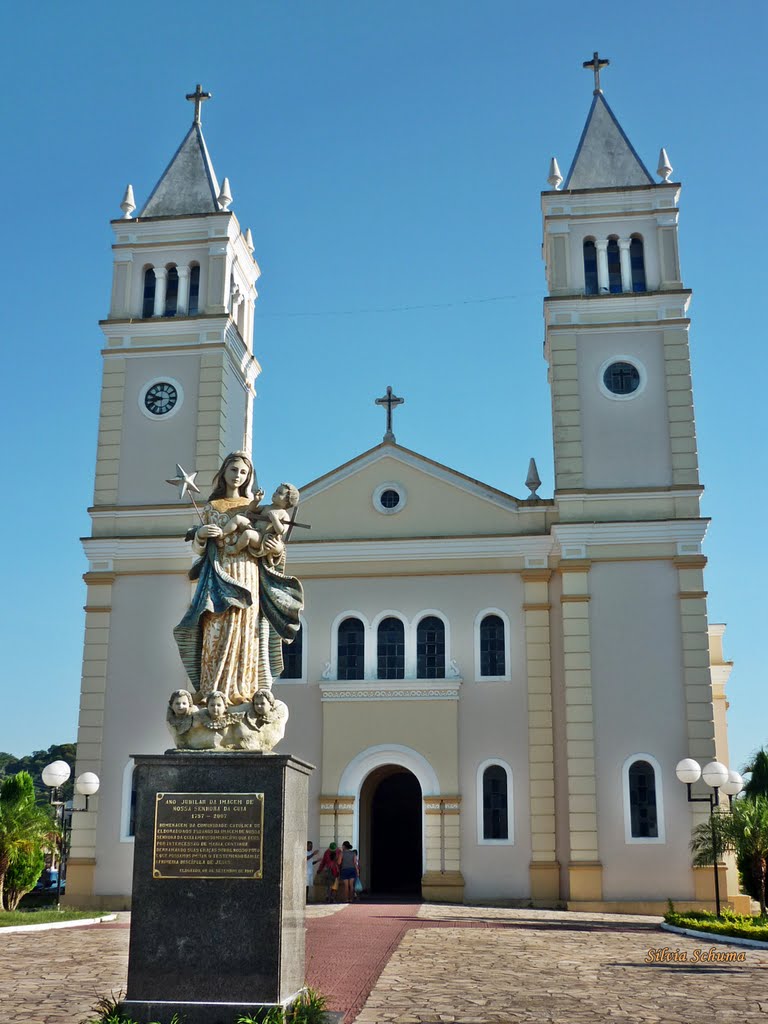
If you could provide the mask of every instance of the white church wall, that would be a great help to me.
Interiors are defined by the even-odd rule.
[[[656,899],[693,897],[689,850],[690,817],[685,790],[673,774],[676,763],[687,754],[687,747],[677,571],[669,561],[594,563],[590,573],[591,594],[592,678],[595,713],[599,843],[603,874],[604,899]],[[655,783],[662,788],[665,819],[665,841],[656,843],[627,843],[625,825],[625,787],[623,767],[628,755],[649,753],[660,765],[661,776]]]
[[[189,600],[189,582],[183,574],[164,575],[119,575],[111,588],[113,621],[122,622],[122,628],[111,632],[108,660],[108,685],[103,734],[103,752],[97,833],[97,857],[95,892],[100,895],[126,894],[130,892],[133,849],[132,842],[119,842],[124,811],[123,772],[132,754],[161,753],[173,745],[165,723],[168,696],[173,689],[189,686],[171,631],[183,615]]]
[[[605,487],[668,486],[672,484],[664,360],[661,332],[644,329],[632,331],[579,334],[579,386],[581,406],[584,485],[589,488]],[[627,356],[637,365],[641,375],[640,387],[633,395],[625,397],[608,397],[601,389],[602,375],[607,364]]]
[[[465,684],[459,709],[459,740],[462,846],[462,871],[465,883],[465,897],[469,899],[522,899],[530,894],[529,863],[531,858],[530,841],[527,700],[527,687],[518,674],[515,683],[500,682]],[[503,761],[510,766],[512,777],[512,842],[508,845],[486,845],[478,839],[478,816],[482,814],[477,782],[478,770],[483,763],[495,759]]]
[[[121,459],[118,487],[118,502],[130,504],[167,503],[173,495],[165,481],[174,471],[174,465],[168,461],[169,437],[173,438],[173,448],[179,453],[173,458],[185,466],[195,466],[198,413],[198,382],[200,370],[200,356],[180,354],[127,360],[122,432]],[[142,410],[140,403],[142,392],[149,381],[176,380],[184,390],[176,409],[165,416],[149,418]]]
[[[309,776],[308,819],[307,839],[312,839],[317,848],[319,841],[319,798],[322,792],[322,709],[318,682],[319,674],[310,674],[308,682],[274,683],[273,690],[275,696],[286,703],[290,711],[284,738],[276,748],[277,753],[289,753],[313,765],[315,770]],[[313,633],[308,627],[304,635],[304,641],[310,654],[313,644]]]
[[[527,686],[523,613],[523,582],[517,573],[461,577],[458,587],[460,602],[455,630],[459,664],[464,674],[459,711],[459,762],[461,803],[462,865],[466,899],[507,899],[526,898],[530,892],[529,870],[530,854]],[[478,803],[477,774],[479,766],[488,759],[500,759],[510,766],[512,777],[513,844],[508,845],[484,845],[478,841]],[[509,650],[510,654],[509,681],[495,682],[480,679],[477,674],[474,652],[477,612],[491,606],[505,612],[510,624]]]

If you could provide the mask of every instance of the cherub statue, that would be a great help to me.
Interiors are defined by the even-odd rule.
[[[238,725],[232,729],[228,741],[238,749],[268,752],[283,738],[289,709],[282,701],[277,700],[271,690],[259,688],[254,695],[252,702],[246,709],[244,714],[239,717]]]
[[[199,713],[194,706],[192,695],[187,689],[176,689],[169,698],[166,721],[177,747],[186,745],[184,741],[192,728]]]
[[[233,554],[237,554],[249,546],[256,551],[260,550],[266,538],[273,537],[283,539],[291,523],[291,514],[289,510],[295,507],[299,500],[299,490],[289,483],[282,483],[273,494],[272,504],[262,508],[260,504],[264,492],[259,490],[243,515],[235,515],[221,532],[225,539],[232,534],[239,531],[239,535],[231,548]],[[260,530],[254,528],[254,522],[265,521],[266,525]]]

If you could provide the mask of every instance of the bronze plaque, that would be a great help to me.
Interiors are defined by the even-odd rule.
[[[260,879],[262,875],[263,793],[157,793],[154,832],[153,878],[237,878]]]

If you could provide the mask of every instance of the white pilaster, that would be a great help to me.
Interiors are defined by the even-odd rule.
[[[189,289],[189,278],[190,272],[189,267],[177,266],[178,282],[177,307],[177,316],[186,315],[188,311]]]
[[[153,317],[163,317],[165,310],[167,279],[167,272],[166,268],[156,267],[154,271],[156,283],[155,289]]]
[[[631,238],[620,238],[619,242],[622,291],[626,293],[632,292],[632,275],[630,253]]]
[[[609,274],[607,256],[607,251],[608,239],[600,239],[595,242],[597,253],[598,295],[608,293],[609,289]]]

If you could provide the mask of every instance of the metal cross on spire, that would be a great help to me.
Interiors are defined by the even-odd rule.
[[[211,93],[203,91],[201,86],[198,82],[195,92],[190,94],[186,94],[186,99],[189,101],[194,101],[195,105],[194,123],[201,124],[201,107],[203,102],[211,98]]]
[[[598,52],[595,50],[592,60],[583,62],[583,68],[593,70],[594,76],[594,94],[603,92],[600,85],[600,71],[611,63],[608,59],[600,58]]]
[[[404,404],[405,399],[394,395],[391,386],[387,386],[385,396],[375,400],[375,404],[381,406],[386,406],[387,412],[386,431],[383,438],[384,441],[396,442],[395,436],[392,430],[392,413],[393,407]]]

